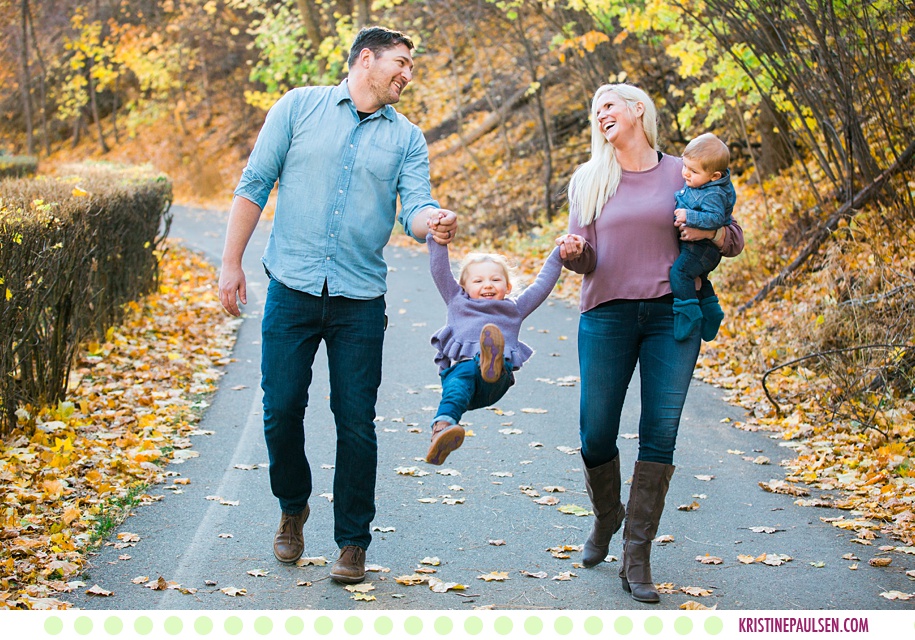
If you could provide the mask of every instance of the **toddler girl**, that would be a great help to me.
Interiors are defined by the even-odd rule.
[[[429,237],[427,241],[432,277],[447,306],[447,324],[433,335],[431,342],[438,352],[434,361],[439,365],[442,384],[442,399],[432,425],[432,441],[425,462],[440,466],[449,454],[461,446],[465,433],[459,422],[464,412],[492,405],[503,397],[514,381],[513,373],[533,354],[532,349],[518,338],[522,321],[546,299],[558,280],[562,267],[559,247],[553,250],[533,284],[516,298],[506,298],[512,290],[510,270],[504,257],[496,254],[469,254],[462,264],[458,281],[452,276],[447,245],[439,245]],[[577,238],[562,236],[556,243],[577,242]]]

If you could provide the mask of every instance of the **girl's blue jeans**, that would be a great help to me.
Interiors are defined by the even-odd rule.
[[[673,317],[671,296],[653,300],[633,301],[611,301],[581,314],[578,337],[581,384],[580,427],[583,461],[592,468],[610,461],[618,455],[617,441],[623,404],[632,375],[637,363],[640,371],[641,405],[638,460],[672,464],[680,418],[702,341],[698,333],[683,342],[675,340],[673,334]]]
[[[483,380],[479,363],[479,355],[472,360],[467,360],[456,363],[441,373],[442,387],[442,399],[433,422],[442,421],[457,425],[465,411],[491,406],[500,400],[514,383],[514,379],[509,361],[505,360],[502,376],[494,383],[489,383]]]
[[[284,513],[295,514],[304,509],[312,491],[312,475],[305,451],[305,429],[303,424],[315,356],[322,339],[326,346],[330,383],[330,405],[336,423],[336,454],[333,489],[334,537],[339,547],[351,545],[367,548],[371,540],[370,524],[375,514],[374,502],[377,459],[377,444],[374,421],[377,392],[380,383],[385,322],[385,302],[383,297],[361,300],[329,296],[326,288],[320,297],[290,289],[272,278],[269,284],[262,327],[262,386],[264,393],[264,429],[269,458],[270,486]]]

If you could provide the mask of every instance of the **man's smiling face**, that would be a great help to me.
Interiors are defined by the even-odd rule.
[[[390,48],[380,51],[377,56],[370,53],[367,83],[378,108],[398,102],[403,91],[412,79],[412,72],[414,63],[409,49],[406,45],[400,44]]]

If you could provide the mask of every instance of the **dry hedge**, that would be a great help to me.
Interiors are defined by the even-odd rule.
[[[103,336],[106,329],[121,320],[124,304],[149,291],[156,284],[157,252],[168,231],[172,190],[168,178],[144,170],[83,167],[75,177],[0,180],[0,435],[6,434],[16,425],[16,410],[21,407],[39,407],[58,402],[66,390],[70,369],[80,342]]]
[[[31,156],[13,156],[0,154],[0,178],[19,178],[36,175],[38,166],[38,161],[37,157]]]

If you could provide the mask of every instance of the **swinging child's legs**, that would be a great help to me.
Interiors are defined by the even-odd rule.
[[[510,365],[504,358],[504,341],[501,333],[495,325],[486,325],[481,335],[482,354],[473,359],[459,362],[441,373],[442,385],[442,399],[433,422],[432,442],[426,456],[426,462],[440,466],[450,453],[462,445],[466,431],[458,424],[465,411],[490,406],[502,398],[514,381]],[[499,373],[493,383],[485,380],[487,369],[490,375],[498,369]],[[489,355],[485,353],[489,348],[483,341],[488,339],[495,347]]]

